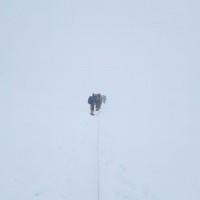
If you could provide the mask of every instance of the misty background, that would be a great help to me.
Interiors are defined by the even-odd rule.
[[[96,142],[98,119],[100,123],[100,199],[111,200],[121,200],[125,199],[136,200],[180,200],[196,199],[200,198],[200,122],[200,92],[200,61],[199,57],[200,47],[200,2],[196,0],[141,1],[135,0],[109,0],[105,1],[79,0],[70,1],[58,0],[17,0],[0,0],[0,145],[0,199],[5,200],[18,199],[22,200],[41,199],[93,200],[97,198]],[[89,106],[86,99],[94,92],[107,95],[108,102],[102,108],[100,115],[93,118],[89,115]]]

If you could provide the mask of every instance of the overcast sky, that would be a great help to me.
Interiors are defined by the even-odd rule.
[[[19,124],[23,124],[27,122],[46,118],[49,114],[49,110],[56,115],[60,115],[64,118],[63,109],[69,112],[87,112],[87,97],[93,92],[101,92],[107,95],[110,103],[110,110],[115,118],[111,130],[115,131],[125,129],[126,137],[123,141],[118,131],[120,140],[113,147],[120,145],[120,141],[126,142],[138,150],[142,147],[132,142],[132,138],[141,143],[144,138],[152,142],[152,135],[159,140],[160,144],[161,151],[177,168],[172,167],[165,177],[176,174],[180,171],[173,186],[179,185],[178,191],[171,188],[170,192],[160,186],[158,196],[162,199],[188,199],[187,188],[191,194],[190,199],[199,199],[200,159],[200,102],[200,60],[199,56],[200,48],[200,0],[150,0],[103,0],[99,1],[93,0],[0,0],[0,125],[2,152],[10,149],[3,142],[7,134],[20,134]],[[130,155],[127,148],[120,154],[117,150],[114,154],[119,154],[119,162],[126,163],[130,170],[134,168],[134,163],[128,160],[128,156],[123,159],[124,154]],[[58,122],[56,117],[52,117],[51,122],[61,125],[61,121]],[[180,185],[184,182],[183,174],[187,174],[187,184]],[[136,137],[128,134],[133,132],[143,135]],[[160,165],[160,174],[163,174],[165,167]],[[157,182],[161,181],[163,177],[158,173]],[[154,178],[152,173],[144,182]],[[177,157],[179,152],[182,157],[180,163]],[[39,128],[44,127],[47,122],[39,124]],[[148,138],[142,133],[151,133]],[[116,121],[121,125],[115,129]],[[139,162],[135,169],[141,169]],[[66,103],[70,104],[70,108],[65,108]],[[152,184],[152,188],[157,188],[157,184]],[[170,186],[172,180],[166,180]],[[165,152],[169,148],[170,154]],[[183,164],[185,168],[180,169]],[[116,117],[120,113],[120,118]]]

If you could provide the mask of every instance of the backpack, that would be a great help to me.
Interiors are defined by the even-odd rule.
[[[88,99],[88,104],[91,104],[92,102],[92,97],[91,95]]]

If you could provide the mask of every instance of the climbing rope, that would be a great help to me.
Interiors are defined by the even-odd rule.
[[[97,140],[97,190],[98,200],[100,200],[100,168],[99,153],[99,143],[100,129],[100,123],[99,116],[100,112],[98,115],[98,125]]]

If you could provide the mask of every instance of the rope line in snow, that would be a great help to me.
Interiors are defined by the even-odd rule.
[[[100,112],[98,115],[98,125],[97,140],[97,190],[98,200],[100,200],[100,173],[99,158],[99,142],[100,128],[99,116]]]

